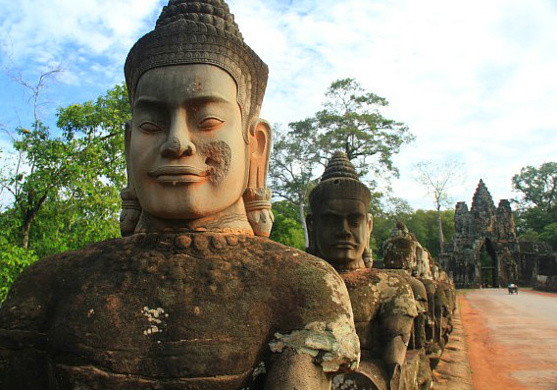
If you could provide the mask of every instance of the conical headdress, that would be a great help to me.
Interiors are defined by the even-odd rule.
[[[148,70],[159,67],[184,64],[209,64],[217,66],[228,72],[235,79],[238,89],[238,101],[242,109],[243,118],[258,116],[266,86],[268,75],[268,67],[245,42],[226,3],[222,0],[170,0],[168,5],[164,7],[158,19],[155,29],[138,40],[128,55],[125,66],[125,73],[129,96],[132,102],[139,78]]]
[[[320,182],[311,192],[309,196],[312,209],[319,206],[319,202],[328,199],[333,199],[337,198],[346,199],[355,199],[363,201],[367,206],[371,200],[371,194],[369,190],[360,180],[353,165],[344,153],[340,152],[335,152],[331,158],[323,174]]]

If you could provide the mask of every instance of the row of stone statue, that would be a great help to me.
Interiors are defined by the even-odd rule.
[[[428,251],[424,249],[403,223],[397,223],[389,240],[384,243],[384,269],[373,268],[373,260],[367,247],[372,229],[372,218],[367,212],[371,196],[367,187],[359,181],[355,169],[343,153],[337,152],[332,157],[319,184],[310,193],[311,212],[307,219],[310,235],[310,252],[322,258],[335,267],[346,284],[351,301],[356,329],[360,341],[361,355],[360,367],[354,372],[337,376],[333,381],[334,389],[399,389],[414,390],[431,388],[433,381],[432,370],[436,365],[452,331],[452,317],[455,307],[455,290],[452,282],[436,263]]]
[[[427,388],[431,383],[430,363],[438,358],[449,336],[455,289],[419,244],[400,226],[385,248],[387,270],[374,269],[368,246],[373,220],[368,213],[369,191],[359,180],[350,163],[340,154],[334,155],[319,185],[311,193],[309,222],[311,255],[268,240],[273,219],[266,179],[271,142],[271,128],[259,116],[269,69],[245,42],[224,0],[170,0],[158,19],[156,27],[133,46],[126,60],[125,73],[133,117],[125,129],[128,187],[122,192],[123,208],[121,219],[123,238],[104,241],[81,249],[41,259],[21,273],[0,309],[0,388],[8,390],[61,390],[124,389],[147,390],[327,390],[333,383],[337,389],[400,389]]]

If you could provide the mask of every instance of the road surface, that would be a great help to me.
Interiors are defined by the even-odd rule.
[[[520,290],[518,295],[509,295],[506,289],[462,290],[459,299],[462,321],[466,338],[473,383],[475,390],[496,390],[500,389],[511,390],[557,390],[557,294],[540,293]]]

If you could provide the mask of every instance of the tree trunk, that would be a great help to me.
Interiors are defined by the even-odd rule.
[[[30,231],[32,219],[26,219],[22,227],[22,247],[25,249],[29,249]]]
[[[299,214],[300,222],[303,228],[304,234],[305,243],[305,247],[308,248],[309,246],[309,237],[307,225],[305,217],[304,207],[304,203],[301,199],[298,205],[299,207]]]
[[[440,249],[439,253],[443,253],[444,238],[442,226],[442,222],[441,215],[440,207],[438,207],[437,210],[438,223],[439,235]]]

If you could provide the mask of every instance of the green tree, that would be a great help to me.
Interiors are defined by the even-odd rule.
[[[521,192],[524,198],[518,203],[523,206],[534,206],[544,213],[553,213],[556,207],[557,185],[557,162],[546,162],[539,167],[527,166],[522,168],[520,172],[512,177],[512,183],[515,191]]]
[[[390,237],[391,232],[397,221],[403,222],[424,248],[428,249],[434,258],[438,258],[440,252],[438,222],[438,215],[436,210],[412,210],[407,208],[378,213],[374,220],[374,234],[375,246],[374,250],[378,258],[382,258],[383,254],[383,243]],[[454,210],[446,210],[441,212],[441,216],[446,239],[451,239],[454,235]]]
[[[291,203],[298,211],[297,219],[304,232],[305,247],[309,246],[305,216],[309,192],[316,182],[315,172],[319,165],[320,156],[315,137],[315,132],[311,120],[289,123],[290,130],[286,133],[276,132],[273,148],[270,161],[269,177],[273,193],[279,197]]]
[[[303,228],[298,219],[298,211],[292,204],[292,203],[285,200],[273,202],[273,211],[275,218],[270,238],[285,245],[303,250],[306,248],[305,243],[305,238]]]
[[[2,187],[12,194],[13,221],[19,230],[19,245],[24,248],[40,248],[42,244],[52,245],[45,240],[54,232],[60,232],[59,227],[71,230],[81,238],[86,237],[105,220],[110,220],[113,226],[117,221],[118,199],[118,189],[123,187],[125,178],[125,163],[123,153],[123,125],[129,119],[130,111],[124,87],[119,85],[95,101],[72,105],[58,110],[58,126],[61,131],[53,132],[38,119],[30,129],[16,128],[17,136],[13,138],[13,147],[17,155],[11,170],[4,171],[0,183]],[[76,230],[78,215],[87,232]],[[43,218],[39,224],[36,220],[41,214]],[[42,229],[33,229],[37,223]],[[31,243],[32,238],[38,242]]]
[[[290,123],[288,133],[278,133],[275,141],[270,166],[270,181],[275,194],[296,206],[299,211],[299,220],[304,229],[307,244],[307,228],[305,224],[305,212],[309,192],[317,182],[320,170],[334,152],[343,150],[362,176],[372,171],[378,177],[387,178],[389,174],[398,175],[398,171],[393,164],[392,156],[399,152],[401,145],[412,141],[413,137],[403,123],[384,118],[378,109],[389,105],[386,99],[365,91],[354,79],[341,79],[333,82],[326,93],[326,100],[321,111],[317,112],[313,117]],[[372,193],[376,190],[375,180],[370,180]]]
[[[11,243],[5,237],[0,235],[0,304],[4,301],[11,286],[17,277],[23,270],[26,267],[36,261],[38,257],[31,251]]]
[[[545,226],[544,227],[540,235],[539,234],[540,239],[546,242],[551,245],[554,250],[557,250],[557,222],[554,222],[549,224]]]
[[[518,208],[515,214],[517,229],[520,238],[539,239],[548,243],[557,249],[557,242],[555,230],[555,225],[557,222],[557,204],[555,198],[557,194],[557,163],[553,162],[547,162],[538,167],[528,166],[521,169],[520,173],[513,176],[512,181],[514,190],[522,193],[522,199],[516,200]]]
[[[383,244],[390,236],[393,228],[398,220],[406,220],[413,211],[409,204],[404,200],[400,198],[385,196],[377,192],[372,193],[372,199],[370,207],[370,212],[373,217],[373,229],[370,242],[373,252],[374,258],[378,259],[383,257]]]
[[[391,158],[400,151],[401,146],[414,140],[407,127],[401,122],[386,118],[381,114],[380,109],[389,105],[387,99],[366,91],[362,87],[354,78],[346,78],[333,81],[325,94],[326,98],[323,110],[317,112],[311,120],[318,132],[318,140],[320,148],[326,155],[330,155],[336,151],[343,151],[362,176],[371,171],[379,177],[383,177],[390,174],[398,175],[398,171]]]
[[[128,99],[123,85],[117,85],[95,101],[72,105],[58,109],[58,129],[52,131],[37,119],[30,128],[17,128],[12,138],[13,152],[2,169],[0,177],[0,188],[11,194],[10,203],[4,204],[0,216],[0,249],[2,253],[0,261],[0,300],[4,297],[16,276],[27,266],[40,257],[71,249],[76,249],[91,243],[119,235],[119,214],[120,206],[119,191],[125,185],[124,126],[130,115]]]

